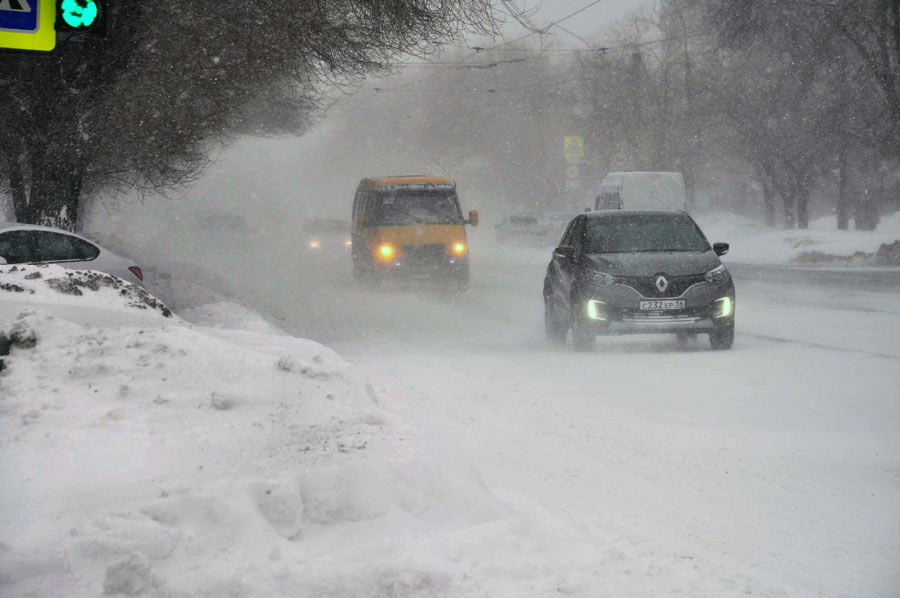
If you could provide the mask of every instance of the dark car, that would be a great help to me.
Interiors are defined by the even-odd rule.
[[[699,333],[708,333],[712,349],[731,349],[734,337],[735,288],[731,276],[718,257],[728,252],[729,244],[717,243],[711,246],[695,222],[685,212],[617,210],[588,213],[577,216],[568,226],[558,247],[554,251],[544,280],[545,324],[548,339],[564,344],[570,327],[576,349],[586,350],[593,346],[596,336],[606,334],[675,333],[682,341]]]

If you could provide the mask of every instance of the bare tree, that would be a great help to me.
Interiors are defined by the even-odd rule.
[[[453,39],[466,30],[488,31],[494,26],[490,0],[271,0],[258,2],[189,0],[179,2],[123,0],[111,4],[106,38],[83,37],[66,42],[51,55],[5,54],[0,64],[0,137],[4,166],[0,173],[9,187],[18,221],[77,228],[78,207],[84,193],[100,188],[161,190],[193,180],[207,163],[211,144],[227,143],[233,135],[248,132],[298,131],[325,87],[383,69],[398,53],[427,53],[436,43]]]

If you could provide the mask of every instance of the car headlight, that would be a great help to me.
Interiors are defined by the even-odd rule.
[[[592,320],[607,321],[607,314],[606,303],[598,300],[589,300],[587,303],[587,315]]]
[[[454,255],[458,256],[462,256],[466,254],[467,250],[466,244],[462,242],[456,242],[450,246],[451,252]]]
[[[351,247],[352,245],[352,240],[346,240],[344,244],[346,248],[347,247]]]
[[[705,279],[708,283],[713,284],[719,284],[724,282],[728,280],[729,274],[727,270],[724,265],[720,265],[720,266],[710,271],[705,274]]]
[[[715,308],[714,315],[715,318],[724,318],[732,315],[734,307],[732,299],[729,297],[723,297],[714,301]]]
[[[316,240],[310,240],[309,243],[309,247],[312,249],[318,249],[320,246],[320,241]]]
[[[589,274],[589,280],[595,284],[605,287],[613,285],[616,281],[616,277],[610,274],[596,271],[591,271]]]

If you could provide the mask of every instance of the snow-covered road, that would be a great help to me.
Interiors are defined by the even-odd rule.
[[[327,343],[366,371],[382,396],[426,427],[440,445],[468,457],[494,493],[547,532],[536,545],[472,531],[448,548],[468,580],[470,595],[553,595],[556,591],[582,596],[729,596],[733,595],[885,597],[900,594],[900,309],[899,293],[737,281],[737,339],[733,351],[710,353],[705,337],[683,348],[667,336],[600,339],[595,352],[586,355],[548,346],[543,340],[540,286],[549,249],[497,247],[475,253],[472,291],[448,298],[437,292],[395,288],[372,293],[352,287],[340,261],[334,269],[311,267],[297,274],[296,288],[282,279],[258,285],[258,299],[294,333]]]

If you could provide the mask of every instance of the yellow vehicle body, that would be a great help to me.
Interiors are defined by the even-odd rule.
[[[354,199],[351,230],[354,276],[359,279],[375,280],[390,276],[439,276],[456,283],[459,288],[466,288],[469,277],[469,247],[465,228],[466,224],[477,224],[478,212],[470,211],[468,219],[463,219],[455,184],[450,178],[417,175],[361,179]]]

